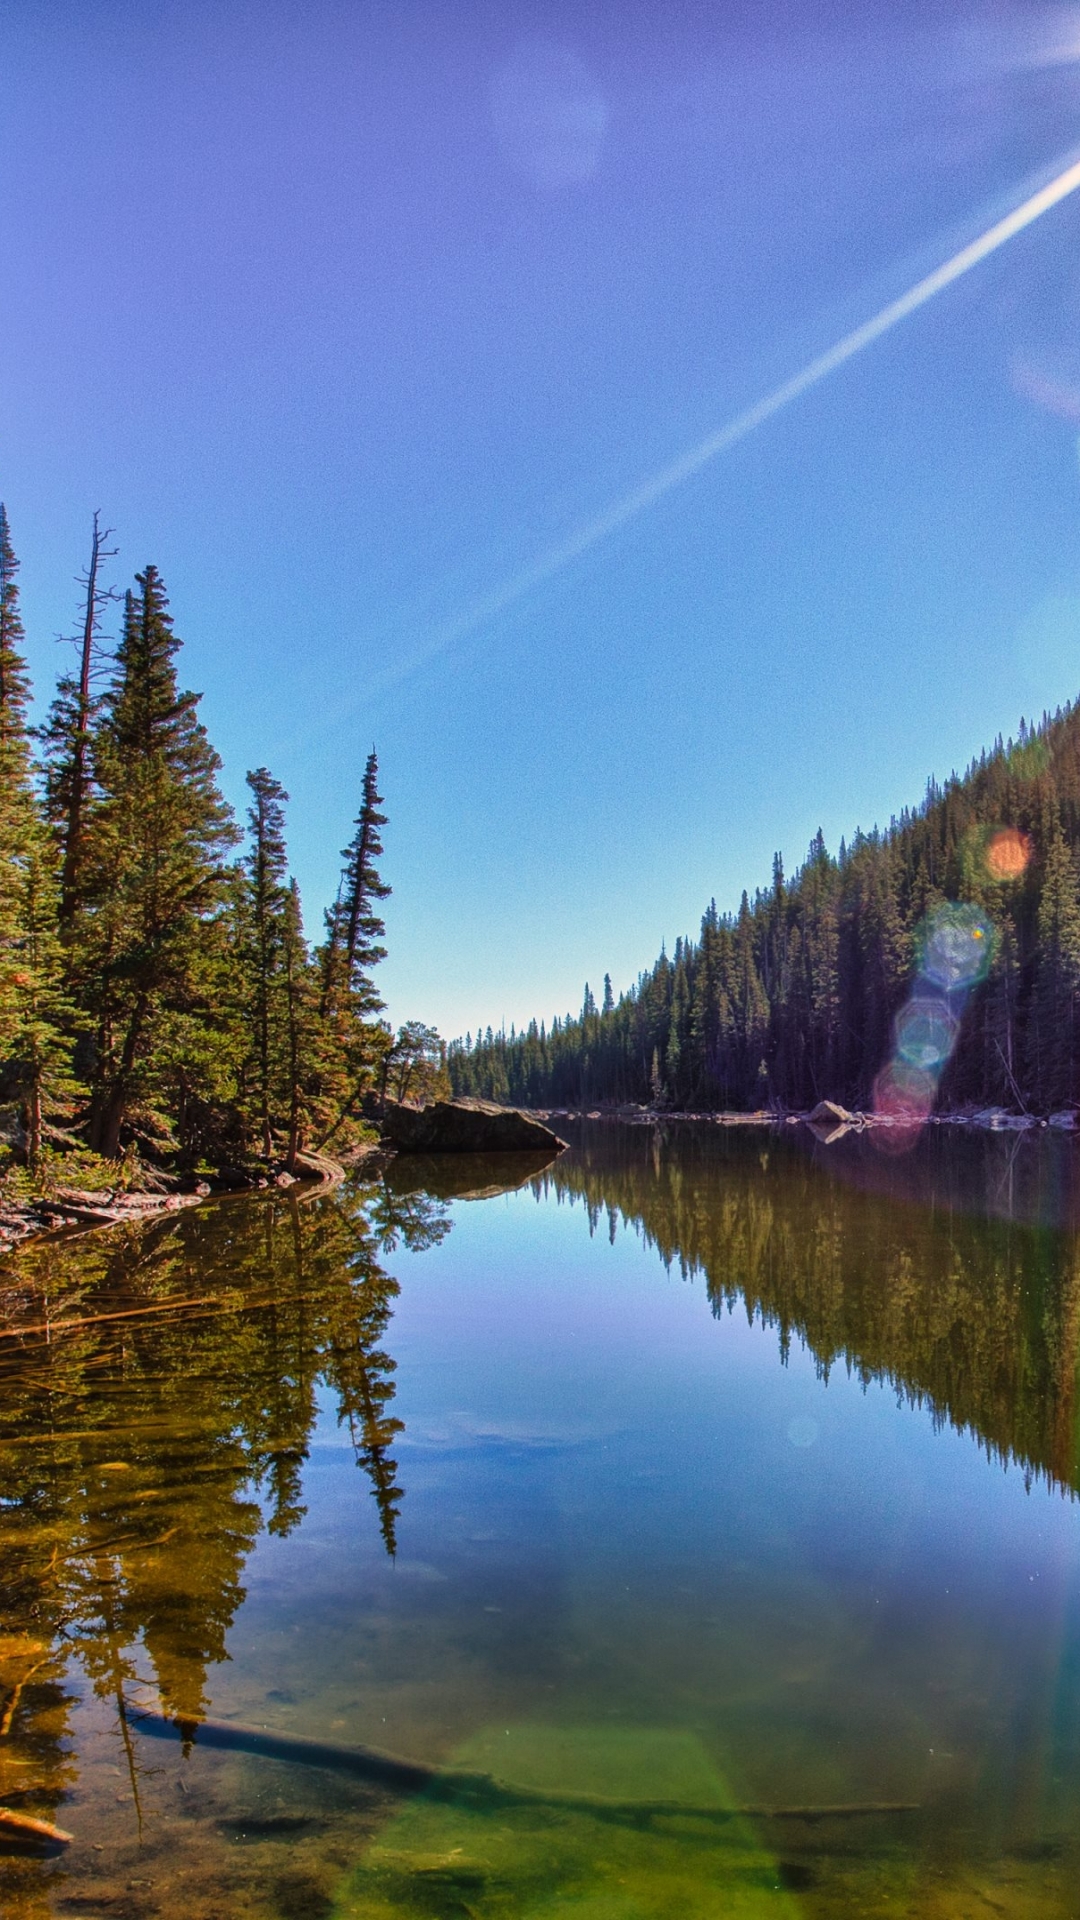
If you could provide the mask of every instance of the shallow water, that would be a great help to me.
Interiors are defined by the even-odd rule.
[[[1076,1915],[1080,1882],[1080,1253],[1074,1142],[930,1134],[904,1161],[881,1160],[867,1140],[595,1125],[553,1167],[397,1163],[388,1182],[304,1202],[277,1195],[232,1200],[134,1228],[30,1247],[0,1270],[0,1380],[0,1803],[58,1820],[76,1839],[54,1859],[0,1850],[0,1911],[6,1916],[581,1916]],[[478,1770],[504,1784],[489,1793],[400,1795],[340,1770],[200,1745],[203,1717]],[[149,1738],[144,1708],[179,1722],[185,1740]],[[806,1816],[806,1808],[904,1807]]]

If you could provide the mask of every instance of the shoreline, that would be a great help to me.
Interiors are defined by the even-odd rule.
[[[34,1240],[55,1237],[73,1238],[89,1231],[131,1223],[140,1224],[163,1215],[174,1214],[210,1201],[257,1193],[301,1189],[297,1196],[305,1198],[340,1185],[352,1168],[386,1152],[382,1142],[373,1142],[351,1152],[347,1164],[313,1152],[299,1156],[300,1169],[295,1175],[275,1167],[243,1179],[200,1180],[186,1190],[131,1189],[86,1189],[59,1185],[52,1193],[0,1206],[0,1258]]]
[[[832,1101],[821,1101],[813,1110],[796,1112],[760,1108],[749,1112],[654,1108],[632,1105],[519,1109],[543,1123],[594,1121],[617,1121],[624,1124],[650,1126],[671,1123],[775,1129],[806,1125],[818,1139],[828,1143],[846,1133],[883,1130],[911,1132],[926,1126],[953,1127],[975,1132],[1054,1132],[1067,1134],[1080,1132],[1080,1111],[1064,1110],[1048,1115],[1033,1115],[997,1107],[937,1113],[916,1120],[844,1108]]]

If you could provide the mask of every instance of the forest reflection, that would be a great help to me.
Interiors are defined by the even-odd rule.
[[[425,1193],[395,1194],[379,1182],[310,1200],[276,1193],[160,1217],[152,1226],[39,1243],[22,1251],[0,1274],[0,1326],[21,1331],[0,1341],[0,1803],[18,1808],[24,1782],[34,1780],[33,1806],[58,1805],[76,1764],[67,1752],[75,1663],[98,1695],[114,1703],[130,1761],[126,1703],[133,1684],[152,1681],[165,1711],[183,1722],[197,1722],[207,1709],[207,1669],[226,1657],[226,1635],[244,1595],[243,1567],[262,1527],[287,1535],[302,1519],[301,1483],[322,1382],[330,1388],[374,1500],[385,1551],[393,1555],[402,1490],[395,1461],[394,1362],[383,1345],[399,1286],[380,1262],[398,1247],[422,1251],[450,1231],[445,1205]]]
[[[887,1381],[904,1401],[977,1438],[990,1455],[1073,1496],[1080,1491],[1078,1368],[1080,1361],[1080,1238],[1077,1233],[1077,1148],[1070,1140],[931,1131],[903,1163],[880,1158],[868,1137],[852,1136],[827,1149],[782,1129],[768,1134],[691,1125],[624,1126],[587,1123],[574,1129],[574,1148],[533,1183],[535,1192],[585,1204],[591,1232],[615,1234],[624,1222],[686,1279],[703,1277],[715,1316],[738,1309],[776,1331],[783,1359],[794,1340],[806,1342],[824,1379],[839,1364],[863,1382]]]

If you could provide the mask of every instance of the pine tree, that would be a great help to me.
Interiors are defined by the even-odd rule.
[[[378,766],[374,748],[367,759],[362,790],[362,802],[356,825],[356,834],[346,855],[347,863],[344,878],[346,980],[355,1003],[366,1013],[381,1011],[382,1003],[370,979],[370,969],[385,957],[385,949],[380,943],[385,936],[385,925],[372,906],[390,896],[391,888],[382,881],[374,863],[383,851],[379,829],[386,824],[386,816],[381,812],[382,798],[378,791]]]
[[[12,974],[21,934],[20,914],[27,862],[36,839],[38,817],[31,781],[31,759],[27,712],[29,685],[22,649],[24,641],[16,576],[18,569],[4,506],[0,503],[0,957],[0,1044],[9,1039],[17,1013]]]
[[[357,1110],[367,1088],[377,1081],[381,1060],[394,1041],[390,1028],[377,1018],[384,1006],[372,978],[372,970],[385,956],[385,925],[374,908],[392,893],[375,866],[383,851],[380,830],[386,823],[378,782],[377,756],[373,748],[367,760],[353,839],[342,855],[345,865],[335,905],[326,914],[327,936],[320,955],[320,1011],[325,1023],[322,1098],[324,1109],[336,1103],[336,1114],[320,1142],[324,1146]]]
[[[283,1053],[285,1103],[288,1117],[287,1171],[295,1172],[296,1158],[303,1144],[304,1130],[313,1112],[310,1089],[315,1078],[321,1027],[316,1004],[316,987],[304,934],[299,888],[295,880],[290,880],[284,903],[280,963],[283,988],[284,1040]]]
[[[21,869],[17,909],[19,933],[8,976],[15,1021],[10,1036],[9,1078],[23,1101],[29,1166],[36,1169],[41,1156],[46,1115],[58,1107],[68,1108],[82,1090],[72,1071],[72,1034],[80,1024],[78,1011],[63,987],[63,957],[58,918],[58,901],[53,848],[43,826],[34,835]]]
[[[250,996],[262,1154],[268,1159],[274,1154],[271,1116],[273,1101],[272,1075],[273,1027],[279,986],[285,986],[282,970],[285,941],[285,914],[290,895],[287,880],[287,856],[284,831],[284,805],[289,796],[266,768],[259,768],[246,775],[254,799],[248,815],[252,844],[245,863],[248,881],[251,925]]]
[[[1046,1106],[1058,1106],[1076,1099],[1080,1000],[1080,893],[1075,862],[1056,824],[1046,852],[1037,922],[1037,957],[1028,1018],[1028,1078],[1034,1102]]]
[[[95,875],[92,911],[84,918],[78,976],[87,1012],[96,1016],[97,1040],[91,1131],[92,1144],[109,1158],[119,1153],[121,1133],[133,1103],[150,1099],[161,1084],[161,1044],[167,1039],[170,1062],[181,1061],[190,1040],[195,1075],[217,942],[213,921],[226,892],[225,851],[238,837],[216,783],[220,764],[197,717],[199,695],[178,691],[174,660],[181,644],[174,634],[162,583],[156,569],[149,565],[127,598],[116,672],[95,746],[102,798],[95,812],[90,853]]]

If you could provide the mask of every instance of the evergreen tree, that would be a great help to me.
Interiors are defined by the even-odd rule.
[[[1075,863],[1058,826],[1054,827],[1046,854],[1037,922],[1037,954],[1029,1013],[1028,1077],[1041,1104],[1057,1107],[1077,1097],[1078,1005],[1080,998],[1080,894]]]
[[[9,1036],[8,1079],[23,1101],[28,1164],[35,1169],[41,1157],[46,1116],[58,1108],[70,1114],[72,1103],[83,1091],[72,1071],[72,1035],[80,1023],[76,1007],[64,989],[63,951],[59,932],[57,889],[52,845],[43,826],[34,835],[21,868],[17,901],[18,936],[7,978],[15,1018]]]
[[[385,956],[385,926],[375,907],[391,893],[375,866],[383,851],[380,830],[386,823],[378,782],[377,756],[373,748],[367,760],[353,839],[341,855],[346,862],[334,907],[326,913],[327,936],[320,958],[321,991],[320,1011],[325,1023],[324,1062],[320,1093],[323,1110],[337,1109],[319,1144],[326,1145],[348,1119],[356,1113],[367,1090],[378,1081],[382,1059],[394,1041],[390,1028],[377,1018],[383,1005],[372,978],[372,970]]]
[[[0,957],[0,1044],[9,1039],[18,1016],[17,993],[13,976],[20,970],[17,959],[22,935],[21,913],[27,865],[37,840],[38,816],[31,781],[31,759],[27,712],[29,685],[23,653],[24,638],[16,576],[18,569],[4,506],[0,503]]]
[[[173,1064],[192,1041],[194,1072],[199,1072],[199,1022],[206,1019],[216,937],[212,923],[225,894],[224,854],[238,836],[216,783],[220,764],[197,717],[198,695],[177,688],[175,659],[180,643],[174,634],[160,575],[149,565],[126,602],[122,639],[95,749],[102,793],[92,827],[93,908],[83,921],[78,977],[85,1007],[97,1019],[91,1142],[106,1157],[119,1153],[122,1129],[135,1102],[151,1101],[161,1078],[160,1044],[167,1036]]]
[[[41,1155],[46,1110],[52,1105],[67,1102],[77,1089],[71,1073],[72,1033],[76,1013],[63,988],[63,970],[57,932],[57,902],[52,844],[40,814],[32,786],[30,740],[27,711],[30,690],[22,651],[23,635],[16,579],[17,567],[5,510],[0,504],[0,1048],[6,1056],[5,1080],[23,1104],[29,1162],[35,1167]]]
[[[391,895],[391,888],[382,881],[375,864],[383,852],[380,830],[386,823],[378,787],[378,760],[373,748],[367,760],[363,782],[361,808],[356,820],[354,837],[341,856],[346,862],[336,903],[327,916],[327,940],[324,952],[324,999],[328,1008],[346,1006],[363,1015],[381,1012],[382,1004],[370,976],[371,968],[385,957],[385,949],[381,944],[386,929],[374,906]]]
[[[246,775],[254,799],[248,815],[252,843],[245,863],[248,879],[251,927],[250,982],[250,1009],[254,1040],[259,1121],[262,1153],[267,1160],[274,1154],[271,1116],[273,1101],[272,1073],[273,1029],[279,987],[286,987],[283,966],[285,942],[285,914],[291,894],[287,882],[287,856],[284,832],[284,805],[289,796],[266,768],[259,768]]]
[[[305,1128],[313,1114],[312,1089],[317,1082],[317,1059],[321,1028],[316,1001],[316,988],[304,933],[299,889],[295,880],[289,880],[282,917],[280,966],[283,985],[284,1039],[283,1057],[285,1102],[288,1119],[287,1171],[295,1171],[297,1153],[303,1145]]]

